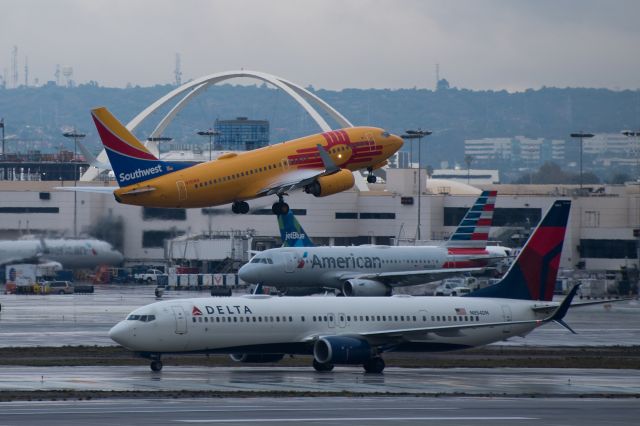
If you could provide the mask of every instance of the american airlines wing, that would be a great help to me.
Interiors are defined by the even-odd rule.
[[[369,274],[344,274],[339,278],[343,280],[352,279],[365,279],[378,281],[391,287],[397,287],[423,284],[444,279],[452,276],[456,276],[465,273],[473,273],[481,271],[484,268],[446,268],[444,269],[432,269],[403,271],[385,272]]]

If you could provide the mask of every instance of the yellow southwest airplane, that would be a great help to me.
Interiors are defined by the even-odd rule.
[[[369,127],[356,127],[317,134],[242,153],[227,153],[214,160],[198,164],[160,161],[105,108],[92,109],[92,116],[120,187],[112,192],[119,203],[150,207],[189,208],[212,206],[232,203],[232,212],[246,214],[249,210],[248,200],[275,194],[279,200],[271,208],[275,214],[287,214],[289,207],[282,198],[289,191],[299,189],[318,197],[331,195],[351,188],[354,183],[353,170],[368,169],[368,182],[375,182],[376,177],[370,172],[385,165],[388,158],[402,147],[402,139],[379,128]]]

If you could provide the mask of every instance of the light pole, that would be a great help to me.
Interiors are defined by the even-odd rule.
[[[467,167],[467,183],[469,186],[470,182],[470,167],[474,157],[471,155],[466,154],[464,158],[464,162],[466,163]]]
[[[629,130],[627,130],[620,132],[624,135],[628,137],[636,137],[635,156],[636,154],[636,182],[640,182],[640,164],[639,160],[640,136],[640,130],[633,131]],[[640,267],[640,231],[637,230],[640,229],[640,207],[636,202],[636,207],[638,211],[638,224],[636,225],[636,229],[634,229],[634,234],[637,238],[636,243],[636,255],[639,269]]]
[[[432,134],[432,131],[426,130],[418,129],[416,130],[407,130],[406,133],[401,137],[404,139],[418,139],[418,204],[417,227],[416,241],[421,241],[421,174],[421,141],[423,137],[427,136]]]
[[[5,145],[5,131],[4,118],[0,119],[0,127],[2,130],[2,158],[4,159],[6,158]]]
[[[220,132],[209,129],[205,131],[198,131],[197,134],[203,136],[208,136],[209,138],[209,161],[213,160],[212,159],[212,138],[220,134]]]
[[[74,155],[73,159],[74,177],[74,186],[78,185],[77,184],[78,176],[78,172],[76,160],[77,152],[77,147],[78,139],[82,139],[87,135],[79,133],[75,129],[71,132],[66,132],[62,135],[67,138],[73,138],[74,142]],[[74,237],[77,237],[77,191],[73,191],[74,193],[74,208],[73,225],[73,229]]]
[[[78,140],[83,138],[87,135],[80,133],[78,133],[75,129],[71,132],[67,132],[63,133],[63,136],[69,138],[73,138],[74,142],[74,155],[73,159],[74,165],[74,181],[78,180],[77,166],[76,162],[77,152],[77,146]]]
[[[580,192],[581,196],[583,192],[583,139],[587,138],[591,138],[595,135],[593,134],[581,132],[573,133],[569,134],[573,138],[578,138],[580,142],[580,173],[579,178]]]

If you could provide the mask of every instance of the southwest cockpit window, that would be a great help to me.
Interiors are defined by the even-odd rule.
[[[128,315],[130,316],[126,319],[132,321],[150,322],[155,320],[156,319],[155,315]]]

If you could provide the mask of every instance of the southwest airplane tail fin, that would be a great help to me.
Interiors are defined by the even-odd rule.
[[[282,247],[313,247],[314,245],[296,218],[291,209],[287,214],[281,215],[277,215],[277,218],[282,241],[283,242]]]
[[[454,233],[445,244],[445,247],[452,249],[485,249],[487,244],[489,233],[492,223],[497,191],[483,191],[472,207],[467,212]]]
[[[91,113],[103,145],[106,151],[117,181],[120,187],[131,185],[175,171],[193,165],[189,163],[163,162],[156,157],[123,125],[104,107],[92,109]]]
[[[556,200],[530,237],[518,256],[502,279],[495,285],[472,292],[468,297],[488,297],[532,300],[551,301],[553,296],[570,209],[571,200]]]

